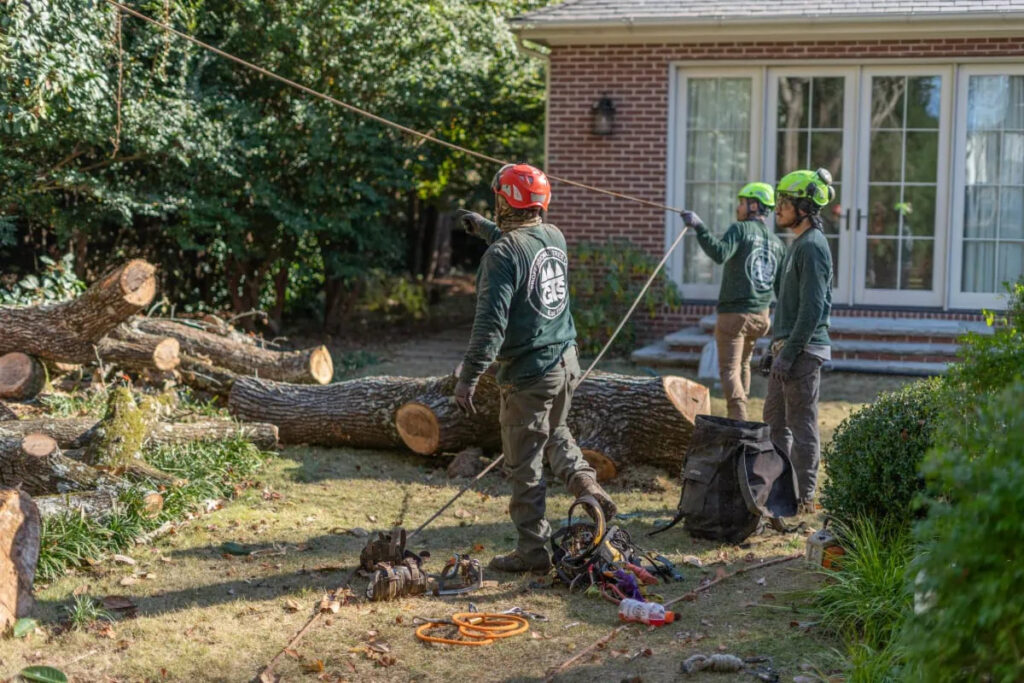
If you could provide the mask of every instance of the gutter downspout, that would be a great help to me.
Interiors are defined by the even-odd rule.
[[[519,33],[515,33],[515,40],[519,52],[530,57],[543,61],[544,65],[545,78],[544,89],[544,121],[543,144],[543,161],[542,168],[547,169],[549,158],[549,139],[550,117],[549,103],[550,101],[550,84],[551,78],[550,59],[549,55],[527,46],[524,42],[522,37]]]

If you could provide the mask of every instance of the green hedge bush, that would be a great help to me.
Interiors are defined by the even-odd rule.
[[[970,680],[1019,681],[1024,671],[1024,611],[1020,593],[1024,582],[1024,410],[1024,381],[1019,381],[966,415],[952,414],[937,435],[938,447],[927,455],[922,468],[927,480],[928,517],[915,526],[915,536],[922,551],[912,567],[916,607],[903,632],[908,669],[916,680]]]
[[[882,528],[900,528],[912,519],[915,496],[922,490],[923,481],[918,472],[918,466],[931,445],[937,418],[946,401],[943,381],[936,377],[909,384],[900,390],[883,394],[874,402],[844,420],[837,429],[831,442],[822,452],[828,478],[822,489],[822,504],[830,515],[847,522],[862,518],[872,521]]]

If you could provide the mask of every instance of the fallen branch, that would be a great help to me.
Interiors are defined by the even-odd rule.
[[[623,630],[629,626],[629,622],[615,628],[611,632],[550,671],[545,679],[545,683],[553,681],[554,677],[579,660],[612,640]]]

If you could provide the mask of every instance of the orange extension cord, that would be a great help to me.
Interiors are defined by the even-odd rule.
[[[454,614],[450,622],[442,622],[428,621],[417,628],[416,635],[421,641],[454,645],[473,646],[491,645],[495,640],[522,634],[529,630],[529,624],[526,618],[508,614],[465,612]],[[455,625],[463,639],[446,638],[429,635],[430,631],[438,627]]]

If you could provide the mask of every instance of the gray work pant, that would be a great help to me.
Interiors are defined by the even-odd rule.
[[[550,526],[545,518],[546,502],[546,485],[543,475],[543,465],[546,460],[554,476],[566,483],[578,472],[595,473],[584,458],[567,425],[567,419],[574,390],[581,374],[575,347],[569,347],[553,369],[523,386],[515,388],[502,388],[500,412],[501,435],[505,460],[504,469],[513,484],[508,512],[518,531],[517,550],[526,557],[536,557],[548,551],[545,547],[551,533]]]
[[[818,422],[818,407],[822,359],[802,351],[793,364],[789,380],[782,382],[774,377],[770,378],[763,410],[763,421],[770,425],[772,440],[775,446],[789,455],[798,478],[798,493],[800,501],[811,501],[814,496],[820,459],[820,434]]]

